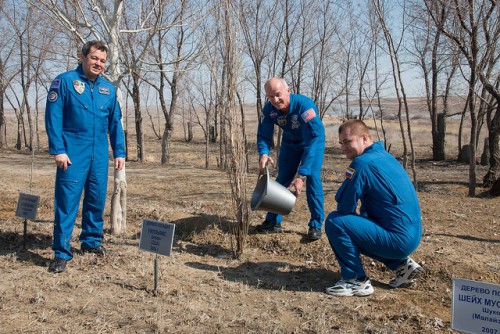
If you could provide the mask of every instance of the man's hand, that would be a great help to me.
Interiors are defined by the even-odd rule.
[[[115,170],[118,171],[119,171],[124,168],[125,164],[125,158],[115,158]]]
[[[65,171],[67,170],[68,166],[72,164],[67,154],[63,153],[64,154],[60,154],[54,155],[55,162],[58,168],[62,169]]]
[[[271,157],[266,154],[262,154],[259,161],[259,167],[261,172],[265,171],[267,163],[269,163],[272,165],[274,165],[274,161]]]
[[[297,198],[300,195],[305,182],[304,182],[302,178],[296,177],[292,182],[288,188],[289,189],[295,188],[295,192],[294,193]]]

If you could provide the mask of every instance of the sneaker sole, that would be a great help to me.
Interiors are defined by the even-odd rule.
[[[349,292],[346,292],[340,293],[329,290],[329,288],[326,289],[326,293],[333,296],[342,297],[356,296],[361,297],[368,296],[372,294],[373,294],[374,290],[372,286],[371,289],[361,290],[357,290]]]
[[[344,297],[353,296],[353,292],[351,291],[347,291],[339,292],[334,290],[330,287],[329,287],[325,289],[326,293],[330,295],[340,297]]]
[[[371,285],[370,288],[362,290],[354,290],[353,292],[353,296],[362,296],[360,297],[368,296],[374,293],[374,289]]]
[[[353,296],[357,296],[361,297],[366,296],[373,294],[374,290],[373,286],[370,285],[369,288],[368,288],[361,290],[334,290],[333,287],[328,287],[325,289],[326,293],[333,296],[344,297]]]
[[[423,271],[423,269],[420,265],[419,267],[415,268],[410,274],[407,279],[408,281],[399,285],[396,286],[389,284],[392,288],[403,288],[411,286],[421,275]]]

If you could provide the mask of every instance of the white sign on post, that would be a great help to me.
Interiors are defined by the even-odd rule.
[[[146,219],[143,219],[141,235],[139,248],[146,251],[167,256],[171,255],[173,240],[175,228],[175,224],[155,221]]]
[[[500,334],[500,284],[484,283],[469,280],[454,278],[453,281],[452,322],[451,327],[456,330],[471,333]]]
[[[40,196],[23,193],[19,193],[18,204],[16,210],[16,216],[22,218],[31,220],[35,219],[40,199]]]

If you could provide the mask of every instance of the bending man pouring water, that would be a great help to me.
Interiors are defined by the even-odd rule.
[[[321,239],[321,229],[324,218],[324,194],[321,179],[321,171],[325,146],[325,131],[316,106],[312,100],[305,96],[298,94],[291,94],[290,89],[284,79],[275,77],[267,81],[264,87],[268,101],[262,111],[262,119],[258,126],[257,143],[259,154],[259,166],[262,172],[268,163],[274,164],[273,159],[269,156],[273,143],[274,124],[279,126],[283,132],[280,150],[278,156],[278,175],[276,181],[286,187],[294,188],[297,197],[301,192],[306,182],[306,197],[311,216],[309,222],[308,238],[312,240]],[[281,232],[282,216],[268,211],[265,221],[256,227],[257,231],[263,233]]]

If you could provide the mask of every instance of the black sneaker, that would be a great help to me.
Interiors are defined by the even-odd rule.
[[[50,263],[48,269],[49,272],[58,273],[65,271],[67,261],[61,258],[54,258]]]
[[[277,224],[273,221],[275,220],[266,220],[260,225],[256,226],[256,231],[260,233],[277,233],[281,232],[281,224]]]
[[[101,257],[106,255],[109,252],[101,245],[98,246],[94,248],[82,249],[81,252],[84,253],[91,253],[96,254],[96,255]]]
[[[308,235],[308,239],[311,240],[318,240],[321,238],[322,234],[321,229],[312,227],[309,227]]]

